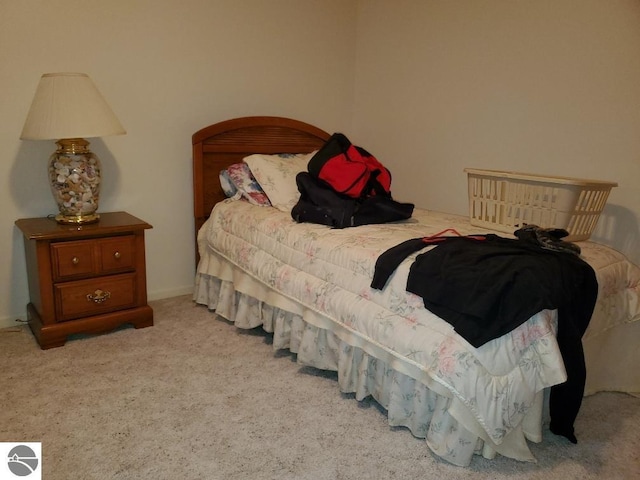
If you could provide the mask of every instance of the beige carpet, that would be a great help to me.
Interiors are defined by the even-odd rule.
[[[423,440],[414,438],[405,428],[390,428],[380,407],[373,401],[359,402],[339,392],[334,374],[301,367],[295,363],[295,355],[273,351],[269,336],[260,331],[242,332],[184,296],[153,302],[156,326],[145,329],[124,328],[106,335],[74,338],[61,348],[40,351],[27,327],[0,331],[0,441],[42,441],[44,479],[346,479],[625,479],[640,478],[640,398],[618,393],[602,393],[586,398],[576,423],[578,446],[545,432],[544,442],[531,446],[538,464],[522,463],[501,457],[492,461],[478,457],[465,469],[448,464],[432,455]]]

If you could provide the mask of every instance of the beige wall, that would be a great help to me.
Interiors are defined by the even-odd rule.
[[[0,251],[4,252],[0,276],[0,325],[8,325],[15,317],[24,317],[28,295],[22,240],[13,223],[18,218],[47,215],[56,211],[46,178],[46,161],[55,148],[54,142],[19,141],[19,135],[41,73],[61,71],[81,71],[92,77],[127,130],[127,135],[92,140],[92,148],[103,161],[104,180],[100,211],[126,210],[155,226],[147,235],[148,288],[150,299],[191,292],[194,270],[191,171],[191,133],[214,122],[245,115],[281,115],[301,119],[328,129],[350,129],[355,43],[355,0],[106,0],[0,0],[0,90],[2,96],[0,139],[4,151],[0,164]]]
[[[640,254],[640,1],[634,0],[363,0],[358,2],[357,62],[353,136],[392,168],[395,195],[431,209],[456,213],[467,213],[466,167],[487,168],[618,181],[594,237],[618,247],[638,263]]]
[[[0,90],[2,96],[0,140],[5,150],[0,163],[0,250],[6,253],[0,273],[0,326],[23,314],[28,295],[21,238],[12,223],[18,218],[46,215],[55,211],[46,180],[46,160],[54,148],[53,142],[22,142],[18,137],[41,73],[77,70],[91,75],[128,131],[128,135],[92,140],[92,148],[103,160],[105,174],[101,211],[126,210],[155,225],[147,234],[148,287],[151,299],[191,292],[194,272],[191,191],[190,136],[195,130],[213,122],[244,115],[284,115],[307,121],[330,131],[343,131],[373,152],[393,170],[395,195],[424,207],[458,213],[466,213],[466,179],[462,170],[469,166],[605,179],[618,181],[595,237],[616,246],[640,262],[640,3],[636,0],[15,0],[0,0]]]

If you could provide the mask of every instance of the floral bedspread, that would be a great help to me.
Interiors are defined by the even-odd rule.
[[[391,277],[383,291],[370,288],[376,260],[381,253],[407,239],[432,235],[452,227],[463,235],[487,232],[470,225],[465,217],[416,209],[413,218],[403,222],[335,230],[321,225],[295,223],[289,215],[273,208],[256,206],[243,201],[228,201],[217,204],[199,235],[200,256],[210,249],[290,301],[289,305],[275,305],[291,310],[296,304],[305,318],[336,333],[346,343],[361,348],[374,357],[382,359],[397,370],[425,384],[438,393],[456,399],[458,420],[498,446],[510,431],[519,426],[534,403],[537,392],[566,380],[566,375],[555,337],[556,311],[542,311],[508,334],[475,348],[454,332],[450,324],[425,309],[422,299],[405,290],[409,267],[419,252],[406,259]],[[620,306],[618,295],[629,295],[629,284],[620,285],[619,275],[607,276],[607,270],[617,274],[625,262],[608,248],[590,247],[590,242],[583,242],[585,258],[595,265],[601,287],[599,304],[594,315],[595,328],[606,328],[614,309],[619,322],[637,320],[637,314]],[[207,273],[207,265],[200,263],[200,273]],[[242,284],[235,288],[242,292]],[[475,425],[468,425],[470,417]]]

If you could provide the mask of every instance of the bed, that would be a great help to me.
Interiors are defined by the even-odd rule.
[[[273,334],[273,348],[293,351],[299,364],[337,372],[339,391],[353,393],[358,401],[371,395],[386,411],[389,425],[406,427],[436,455],[456,465],[468,466],[475,453],[490,459],[498,454],[522,461],[535,461],[527,442],[541,442],[549,389],[568,378],[556,339],[557,311],[543,310],[507,334],[475,348],[457,334],[449,324],[424,308],[421,298],[406,291],[406,281],[414,254],[401,263],[383,290],[372,290],[370,285],[377,258],[389,248],[411,238],[427,236],[451,228],[464,235],[481,233],[464,217],[415,208],[413,217],[406,221],[336,230],[322,225],[295,223],[290,216],[291,188],[295,188],[295,172],[329,137],[328,133],[312,125],[292,119],[262,116],[232,119],[206,127],[193,134],[194,209],[197,244],[197,267],[193,300],[243,329],[260,327]],[[587,241],[580,243],[583,258],[594,268],[599,285],[596,307],[583,341],[587,371],[585,394],[608,390],[632,393],[640,391],[640,373],[626,365],[638,365],[640,356],[636,347],[640,334],[640,269],[610,247]],[[261,161],[272,160],[298,162],[298,167],[268,163],[258,180],[269,185],[269,193],[283,197],[269,207],[226,198],[219,181],[219,172],[254,155],[260,160],[251,167],[260,170]]]

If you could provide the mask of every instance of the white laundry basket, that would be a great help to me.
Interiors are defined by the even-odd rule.
[[[533,224],[546,228],[564,228],[570,233],[564,240],[573,241],[587,240],[593,231],[607,200],[612,187],[616,187],[617,183],[613,182],[563,177],[555,177],[504,171],[465,168],[468,178],[469,212],[470,224],[508,233],[512,233],[524,224]]]

